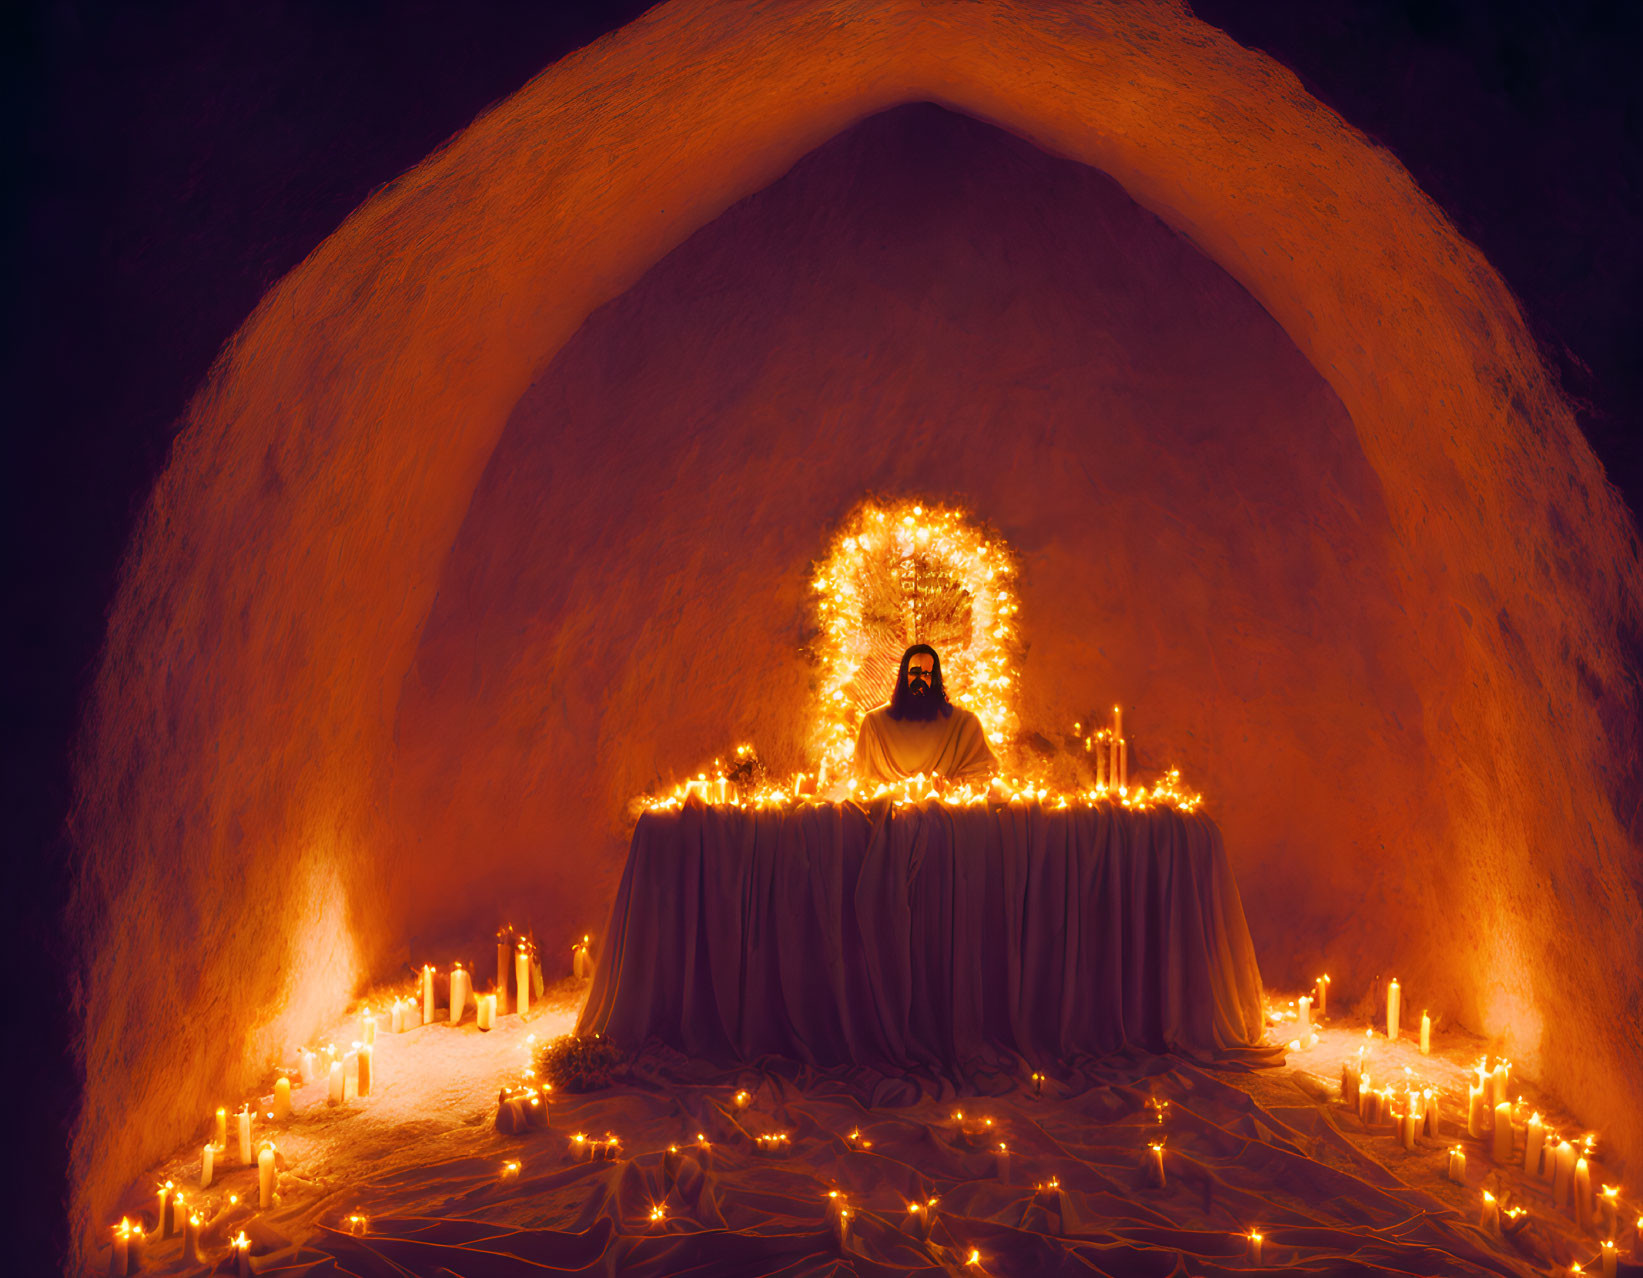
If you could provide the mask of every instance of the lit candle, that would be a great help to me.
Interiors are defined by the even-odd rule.
[[[1149,1175],[1155,1187],[1162,1188],[1166,1185],[1163,1152],[1165,1143],[1161,1140],[1149,1143],[1150,1156],[1149,1161]]]
[[[1113,727],[1109,729],[1109,764],[1108,773],[1110,788],[1117,789],[1119,785],[1118,742],[1121,733],[1121,709],[1115,705],[1113,713]]]
[[[1033,1089],[1033,1093],[1035,1097],[1042,1097],[1043,1091],[1044,1075],[1039,1072],[1034,1072],[1031,1076],[1031,1081]]]
[[[517,1180],[522,1164],[517,1160],[507,1160],[501,1165],[500,1179],[504,1181]]]
[[[846,1206],[840,1205],[834,1214],[833,1219],[835,1236],[841,1248],[847,1243],[848,1239],[851,1216],[851,1210]]]
[[[1556,1144],[1559,1139],[1555,1132],[1548,1130],[1543,1145],[1540,1169],[1540,1178],[1549,1184],[1553,1182],[1555,1176],[1556,1154]]]
[[[1481,1084],[1476,1086],[1468,1084],[1468,1098],[1469,1102],[1467,1128],[1468,1136],[1479,1140],[1484,1134],[1484,1088]]]
[[[1558,1144],[1555,1154],[1555,1165],[1552,1195],[1554,1206],[1561,1208],[1568,1205],[1576,1162],[1575,1148],[1565,1139]]]
[[[1539,1171],[1541,1153],[1544,1136],[1544,1126],[1537,1111],[1531,1116],[1526,1129],[1526,1141],[1523,1168],[1526,1175],[1533,1176]]]
[[[1369,1122],[1372,1111],[1374,1094],[1372,1084],[1372,1077],[1368,1072],[1361,1073],[1358,1091],[1358,1112],[1360,1117],[1365,1123]]]
[[[357,1057],[357,1092],[360,1097],[367,1097],[371,1095],[374,1081],[374,1049],[370,1044],[359,1046]]]
[[[1302,996],[1298,1001],[1297,1033],[1299,1039],[1305,1040],[1311,1034],[1311,1012],[1312,1000],[1310,996]]]
[[[374,1012],[367,1006],[362,1014],[362,1043],[366,1046],[374,1046],[376,1035],[377,1022]]]
[[[573,957],[573,973],[576,979],[581,980],[590,979],[592,974],[591,949],[591,939],[590,935],[584,935],[582,941],[575,949]]]
[[[327,1100],[328,1106],[338,1106],[343,1102],[345,1090],[345,1074],[343,1061],[334,1059],[330,1063],[328,1096]]]
[[[1401,1007],[1401,989],[1398,981],[1394,977],[1387,989],[1386,1020],[1387,1036],[1390,1041],[1396,1041],[1399,1035]]]
[[[145,1265],[147,1235],[141,1223],[133,1223],[130,1230],[127,1274],[135,1274],[141,1272]]]
[[[1506,1099],[1506,1094],[1509,1083],[1510,1069],[1510,1061],[1498,1061],[1490,1075],[1490,1107],[1497,1105]]]
[[[397,1034],[404,1032],[405,1028],[404,1013],[404,1008],[402,1000],[396,999],[391,1006],[390,1013],[390,1028],[392,1033]]]
[[[1512,1107],[1509,1102],[1502,1101],[1494,1107],[1494,1120],[1492,1153],[1495,1162],[1501,1166],[1513,1161],[1514,1141],[1514,1129],[1512,1121]]]
[[[1327,994],[1331,978],[1327,975],[1323,975],[1315,981],[1316,991],[1316,1009],[1320,1018],[1327,1014]]]
[[[425,965],[422,971],[422,1024],[431,1025],[433,1021],[435,1008],[434,981],[434,970],[431,965]]]
[[[570,1153],[574,1161],[591,1161],[593,1157],[593,1146],[594,1142],[590,1142],[586,1135],[582,1133],[577,1133],[570,1138]]]
[[[531,964],[530,954],[526,941],[519,942],[515,956],[515,980],[517,992],[516,998],[518,1011],[521,1016],[527,1015],[529,1011],[532,991]]]
[[[227,1117],[225,1108],[219,1107],[216,1112],[215,1124],[216,1122],[214,1143],[223,1149],[227,1148]]]
[[[738,1110],[746,1110],[750,1106],[752,1099],[751,1094],[745,1090],[738,1090],[732,1098],[734,1107]]]
[[[125,1278],[129,1267],[130,1244],[132,1228],[129,1219],[123,1217],[119,1225],[114,1229],[113,1246],[109,1269],[110,1278]]]
[[[699,1133],[696,1139],[695,1155],[699,1164],[704,1168],[710,1167],[712,1160],[712,1147],[703,1134]]]
[[[1576,1226],[1583,1232],[1591,1232],[1593,1225],[1593,1200],[1589,1165],[1586,1157],[1579,1157],[1574,1168],[1573,1189]]]
[[[995,1177],[1002,1183],[1009,1183],[1010,1179],[1011,1161],[1010,1151],[1005,1143],[1000,1143],[995,1154]]]
[[[1612,1239],[1602,1241],[1600,1257],[1602,1278],[1617,1278],[1618,1251],[1616,1242]]]
[[[1436,1140],[1441,1140],[1443,1136],[1441,1125],[1441,1096],[1432,1089],[1425,1089],[1422,1094],[1423,1102],[1423,1130],[1425,1135]]]
[[[276,1183],[276,1156],[273,1144],[265,1144],[258,1155],[257,1161],[259,1180],[259,1209],[268,1210],[273,1204]]]
[[[249,1165],[252,1159],[251,1130],[251,1110],[247,1103],[238,1114],[238,1134],[239,1158],[241,1163]]]
[[[930,1214],[923,1203],[910,1201],[904,1223],[905,1231],[922,1241],[927,1240],[930,1234]]]
[[[273,1096],[273,1113],[276,1121],[284,1121],[289,1120],[292,1111],[291,1098],[291,1088],[289,1078],[283,1075],[276,1079]]]
[[[236,1255],[236,1270],[237,1278],[252,1278],[252,1270],[250,1260],[250,1241],[242,1229],[232,1241],[231,1245]]]
[[[215,1144],[207,1143],[202,1150],[202,1155],[200,1179],[200,1188],[205,1189],[210,1187],[214,1177],[216,1148]]]
[[[158,1212],[156,1230],[162,1239],[171,1237],[174,1232],[172,1203],[173,1203],[175,1187],[173,1181],[167,1181],[157,1190]]]
[[[499,1014],[506,1015],[508,1007],[508,992],[509,970],[513,949],[513,937],[511,929],[506,926],[497,933],[496,957],[497,961],[496,996],[496,1009]]]
[[[495,1028],[495,1023],[497,1000],[497,995],[493,993],[477,996],[477,1024],[479,1029],[483,1031],[489,1031]]]
[[[1350,1058],[1343,1060],[1341,1075],[1340,1098],[1343,1104],[1355,1108],[1357,1104],[1357,1096],[1359,1080],[1361,1076],[1361,1059],[1355,1062]]]
[[[1401,1120],[1400,1135],[1403,1148],[1410,1151],[1414,1150],[1420,1119],[1415,1097],[1411,1094],[1407,1098],[1405,1110]]]
[[[1119,771],[1119,787],[1121,793],[1127,790],[1127,742],[1121,738],[1118,743]]]
[[[202,1218],[196,1211],[187,1213],[184,1224],[184,1241],[183,1254],[185,1263],[192,1265],[202,1265],[204,1261],[200,1246],[200,1240],[202,1225]]]
[[[670,1144],[664,1153],[663,1162],[663,1170],[665,1182],[670,1185],[676,1180],[682,1161],[682,1155],[677,1144]]]
[[[1422,1055],[1430,1055],[1431,1020],[1428,1013],[1423,1010],[1421,1021],[1420,1051]]]
[[[1259,1266],[1262,1260],[1263,1242],[1263,1235],[1256,1231],[1251,1231],[1247,1234],[1249,1259],[1252,1265]]]
[[[1618,1234],[1618,1200],[1619,1186],[1604,1185],[1597,1201],[1601,1224],[1600,1232],[1612,1238]]]
[[[450,995],[450,1020],[453,1025],[460,1023],[465,1012],[467,997],[471,987],[471,977],[459,962],[453,966],[449,981]]]
[[[1461,1185],[1465,1185],[1466,1165],[1466,1156],[1463,1148],[1457,1145],[1450,1149],[1448,1158],[1447,1175],[1451,1182]]]
[[[1498,1203],[1494,1195],[1488,1190],[1483,1190],[1480,1217],[1480,1225],[1486,1232],[1498,1234],[1500,1230]]]
[[[349,1052],[343,1057],[344,1078],[343,1101],[356,1099],[359,1095],[359,1059],[357,1049]]]

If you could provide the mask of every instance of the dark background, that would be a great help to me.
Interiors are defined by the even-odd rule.
[[[7,1058],[23,1075],[8,1091],[10,1172],[28,1172],[6,1242],[17,1272],[48,1271],[60,1246],[68,1132],[78,1085],[68,1061],[67,956],[58,934],[73,739],[125,545],[191,392],[265,289],[304,257],[361,201],[550,62],[642,12],[643,3],[546,3],[212,3],[152,5],[42,4],[11,9],[0,19],[1,89],[10,194],[3,208],[5,400],[6,547],[10,553],[4,808],[15,986]],[[1643,5],[1532,0],[1206,0],[1196,12],[1295,69],[1311,92],[1391,150],[1503,274],[1523,303],[1548,360],[1579,404],[1585,433],[1635,511],[1643,499],[1643,373],[1637,351],[1643,271],[1643,95],[1635,69],[1643,49]]]

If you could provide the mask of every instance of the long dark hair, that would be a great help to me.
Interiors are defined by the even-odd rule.
[[[926,695],[935,709],[928,717],[934,718],[936,712],[945,717],[951,715],[953,708],[945,691],[939,655],[932,647],[926,644],[916,644],[907,648],[901,659],[896,684],[889,703],[888,712],[893,719],[900,720],[909,717],[922,717],[914,713],[919,708],[911,705],[907,685],[907,676],[911,658],[916,655],[928,655],[932,660],[930,690]]]

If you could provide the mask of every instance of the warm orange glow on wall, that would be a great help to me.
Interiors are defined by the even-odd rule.
[[[1375,892],[1353,902],[1405,979],[1489,1033],[1530,1007],[1543,1018],[1542,1069],[1632,1156],[1643,1154],[1643,1124],[1627,1085],[1643,1064],[1634,1026],[1613,1012],[1638,998],[1636,850],[1615,810],[1636,713],[1622,638],[1643,616],[1633,533],[1501,282],[1391,158],[1306,95],[1290,74],[1167,4],[1100,3],[1041,11],[1001,2],[747,5],[668,4],[545,73],[363,207],[263,301],[196,400],[127,561],[89,716],[74,829],[83,857],[74,923],[85,951],[86,1104],[73,1150],[75,1240],[82,1246],[126,1173],[179,1142],[200,1119],[203,1097],[250,1086],[262,1069],[256,1028],[280,1007],[323,1005],[328,986],[288,991],[285,975],[317,917],[311,898],[341,901],[365,970],[393,951],[421,849],[394,778],[433,776],[396,738],[417,660],[464,636],[427,632],[438,584],[507,420],[547,363],[588,318],[692,233],[855,120],[903,101],[937,100],[1107,173],[1220,264],[1274,316],[1344,404],[1385,506],[1386,526],[1362,533],[1363,572],[1386,575],[1408,639],[1364,656],[1365,683],[1391,672],[1413,690],[1397,711],[1428,752],[1396,818],[1410,838],[1387,840]],[[600,650],[610,641],[596,601],[545,624],[563,736],[582,770],[529,798],[560,803],[577,848],[645,781],[590,688],[646,689],[643,676]],[[864,487],[831,453],[805,473],[824,515],[799,526],[763,511],[770,540],[829,526]],[[718,639],[667,625],[668,599],[649,597],[654,626],[624,636],[677,654],[654,677],[675,688]],[[1249,747],[1247,771],[1327,785],[1301,732],[1272,731]],[[1332,907],[1322,860],[1299,833],[1266,854],[1291,866],[1297,918]],[[721,749],[702,735],[716,708],[685,697],[657,732],[659,754]],[[626,466],[589,450],[574,456],[576,484],[614,510],[628,497]],[[1035,538],[1040,572],[1076,582],[1079,561],[1023,506],[1009,532]],[[660,546],[715,494],[661,488],[649,532]],[[481,839],[526,845],[536,832],[510,828],[520,795],[490,794]],[[566,853],[541,872],[580,908],[597,909]],[[1062,664],[1093,604],[1067,590]],[[502,725],[509,750],[545,731],[546,712]],[[1309,641],[1300,622],[1270,642],[1274,668]],[[1494,994],[1501,954],[1521,956],[1506,997]],[[1208,689],[1219,675],[1207,658],[1178,676]],[[1188,637],[1136,636],[1137,653],[1188,643]],[[1343,691],[1338,704],[1297,705],[1295,715],[1356,711]],[[796,627],[772,624],[752,637],[770,648]],[[1338,821],[1390,821],[1368,802]],[[1213,582],[1208,570],[1168,586],[1189,593]],[[1231,535],[1202,551],[1234,557],[1242,547]],[[1347,998],[1351,972],[1323,954]],[[1574,938],[1619,937],[1624,953]],[[1024,688],[1022,718],[1045,699]],[[177,1025],[196,1031],[179,1055]]]

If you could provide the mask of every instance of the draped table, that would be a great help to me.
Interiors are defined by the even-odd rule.
[[[705,805],[693,797],[683,808],[646,812],[638,821],[579,1029],[633,1049],[655,1039],[694,1057],[728,1063],[774,1054],[818,1065],[852,1064],[953,1073],[1015,1057],[1034,1064],[1121,1051],[1177,1052],[1207,1060],[1257,1047],[1263,1036],[1262,986],[1239,894],[1216,825],[1202,813],[1096,805],[1059,808],[1034,804],[818,803],[758,809]]]

